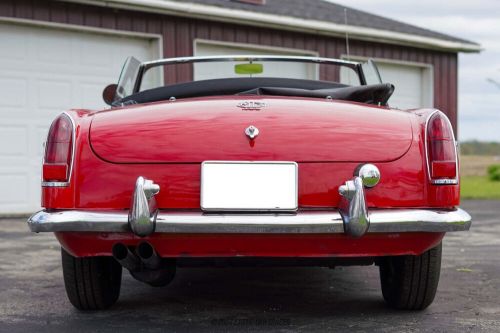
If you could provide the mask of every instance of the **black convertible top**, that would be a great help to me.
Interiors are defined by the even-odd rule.
[[[326,81],[282,78],[233,78],[215,79],[196,81],[171,85],[147,90],[133,94],[115,102],[114,105],[133,104],[139,104],[167,100],[172,97],[183,98],[228,95],[262,95],[308,97],[323,98],[331,97],[332,99],[352,101],[371,104],[386,105],[394,90],[394,86],[390,83],[358,86],[349,86],[344,84]]]

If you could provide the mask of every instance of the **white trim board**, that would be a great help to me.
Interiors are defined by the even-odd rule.
[[[63,23],[21,18],[6,17],[0,16],[0,23],[9,23],[21,25],[38,26],[46,28],[61,29],[84,32],[103,34],[136,38],[144,38],[154,40],[158,45],[158,54],[159,58],[163,58],[163,36],[160,34],[137,32],[122,30],[118,30],[106,28],[93,27],[75,24]]]

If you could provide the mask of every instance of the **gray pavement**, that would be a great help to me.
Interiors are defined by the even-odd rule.
[[[269,331],[290,332],[294,331],[405,332],[500,332],[500,201],[466,201],[461,205],[473,215],[474,222],[470,232],[449,233],[444,240],[442,273],[437,298],[427,310],[420,312],[395,311],[386,307],[382,299],[377,267],[313,268],[181,268],[172,285],[162,288],[153,288],[135,281],[125,271],[120,301],[109,311],[85,313],[75,310],[66,299],[61,271],[59,245],[52,234],[31,234],[22,219],[0,219],[0,332],[56,332],[105,331],[126,332],[159,331],[163,332],[234,331]]]

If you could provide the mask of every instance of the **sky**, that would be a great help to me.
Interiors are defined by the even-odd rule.
[[[438,0],[332,0],[332,2],[425,28],[479,43],[483,49],[482,53],[476,54],[460,53],[459,58],[459,117],[458,140],[463,141],[470,140],[493,141],[500,141],[500,0]],[[497,84],[490,82],[495,80]]]

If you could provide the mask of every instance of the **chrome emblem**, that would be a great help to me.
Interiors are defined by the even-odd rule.
[[[243,101],[239,103],[236,105],[244,110],[254,110],[256,111],[262,109],[262,108],[267,106],[268,105],[264,102],[256,101]]]
[[[259,133],[259,129],[256,127],[252,125],[251,125],[245,129],[245,134],[252,140],[256,137],[257,137]]]

